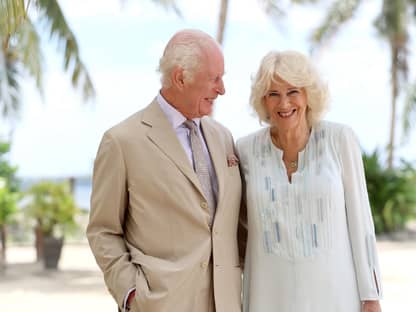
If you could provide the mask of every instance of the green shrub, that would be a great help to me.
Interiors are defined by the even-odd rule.
[[[402,162],[400,166],[392,169],[384,168],[380,163],[377,150],[370,154],[363,154],[363,158],[365,170],[368,193],[375,227],[376,233],[387,233],[403,229],[409,219],[416,218],[416,170],[412,167],[410,163]]]
[[[6,157],[10,150],[10,144],[8,143],[0,142],[0,269],[3,268],[6,259],[7,239],[7,226],[12,223],[17,212],[17,202],[20,195],[18,191],[18,181],[15,175],[18,167],[11,166],[7,157]]]
[[[19,188],[19,183],[17,178],[16,177],[17,167],[11,165],[7,157],[6,158],[7,155],[10,151],[10,145],[9,143],[1,142],[0,140],[0,177],[4,178],[6,183],[7,188],[12,192],[18,192]]]
[[[4,178],[0,177],[0,226],[3,226],[10,223],[12,220],[12,218],[17,211],[16,202],[17,204],[18,197],[18,193],[14,192],[11,192]]]
[[[32,186],[27,192],[25,197],[28,202],[25,207],[25,212],[28,217],[36,220],[37,225],[41,231],[46,236],[61,236],[76,228],[75,216],[79,214],[79,210],[70,191],[68,183],[58,183],[47,181],[42,181]]]

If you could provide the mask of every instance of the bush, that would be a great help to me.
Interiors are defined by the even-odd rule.
[[[400,166],[392,169],[384,168],[380,163],[380,161],[377,150],[371,154],[363,154],[363,158],[365,170],[368,193],[375,226],[376,233],[388,233],[403,229],[409,220],[416,217],[416,170],[412,167],[410,163],[402,162]]]
[[[68,183],[58,183],[47,181],[43,181],[33,185],[26,193],[26,199],[28,202],[25,207],[25,211],[27,216],[36,220],[37,225],[41,231],[45,236],[52,236],[57,237],[61,236],[76,228],[75,217],[79,214],[79,210],[70,191]]]
[[[6,259],[7,226],[13,222],[15,215],[17,211],[16,204],[19,197],[18,188],[18,182],[15,176],[18,167],[11,166],[6,156],[11,148],[9,143],[0,142],[0,267],[3,267]]]
[[[17,212],[17,208],[16,205],[18,198],[18,194],[15,192],[11,192],[6,183],[5,179],[0,177],[0,226],[3,226],[10,223],[12,220],[13,215]]]

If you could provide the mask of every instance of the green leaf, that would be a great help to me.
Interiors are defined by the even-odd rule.
[[[0,49],[0,107],[1,111],[0,113],[4,116],[15,118],[17,117],[18,109],[20,105],[20,94],[19,73],[17,62],[15,61],[17,50],[10,49],[5,52]]]
[[[328,41],[336,35],[341,27],[348,21],[352,18],[362,2],[362,0],[338,0],[333,3],[329,9],[327,14],[322,24],[314,30],[312,32],[312,36],[311,38],[312,42],[312,49],[319,48],[323,44]]]
[[[8,187],[0,187],[0,225],[2,225],[9,224],[12,220],[17,211],[17,205],[16,205],[18,198],[18,194],[14,192],[11,192]]]
[[[155,3],[159,5],[161,5],[167,9],[171,9],[180,17],[182,17],[182,14],[180,10],[176,4],[176,1],[174,0],[151,0]]]
[[[265,0],[259,0],[261,6],[264,12],[274,18],[280,18],[285,15],[285,12],[283,8],[282,9],[282,5],[281,1]]]
[[[24,0],[0,0],[0,37],[6,37],[14,33],[18,29],[20,25],[26,18],[26,10]]]
[[[413,85],[412,85],[407,89],[409,90],[405,101],[405,106],[403,112],[403,136],[404,140],[408,139],[411,131],[412,129],[416,123],[416,80]]]
[[[75,217],[80,212],[71,193],[67,183],[58,183],[47,181],[42,181],[32,186],[25,195],[28,203],[25,207],[26,216],[35,220],[45,235],[54,236],[59,232],[64,234],[66,231],[76,227]]]
[[[64,66],[65,70],[72,70],[71,75],[71,80],[74,87],[80,87],[82,91],[85,100],[92,99],[95,95],[95,90],[89,73],[80,56],[80,53],[76,39],[65,18],[57,0],[38,0],[36,3],[40,13],[40,17],[45,23],[49,31],[51,38],[57,37],[59,47],[62,43],[64,47]]]
[[[42,73],[43,71],[43,58],[41,49],[40,44],[40,39],[38,34],[34,26],[30,20],[25,20],[22,24],[15,36],[16,38],[16,44],[15,49],[18,54],[17,58],[21,63],[24,69],[27,70],[28,74],[35,79],[36,85],[41,94],[43,93]]]
[[[382,167],[377,150],[370,154],[363,154],[363,159],[369,199],[374,222],[377,233],[388,232],[403,229],[407,221],[416,217],[416,171],[410,163],[402,162],[400,167],[390,169]]]

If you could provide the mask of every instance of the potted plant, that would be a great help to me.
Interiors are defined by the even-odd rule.
[[[38,258],[41,258],[46,269],[56,269],[59,261],[64,241],[65,235],[76,227],[75,218],[79,211],[69,187],[68,183],[59,183],[48,181],[43,181],[31,186],[25,195],[28,201],[25,207],[26,215],[36,221],[35,229],[37,250],[40,254]]]

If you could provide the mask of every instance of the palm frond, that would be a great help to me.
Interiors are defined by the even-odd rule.
[[[408,28],[410,20],[410,17],[407,0],[398,0],[394,1],[384,0],[381,12],[376,19],[374,24],[377,29],[380,36],[387,39],[395,53],[396,56],[393,61],[395,62],[394,66],[397,70],[398,78],[400,75],[400,79],[399,83],[403,83],[407,80],[408,66],[408,49],[409,39]]]
[[[14,59],[13,55],[14,55],[13,51],[5,51],[0,48],[0,114],[4,117],[11,119],[17,117],[18,109],[21,103],[20,99],[20,95],[19,74],[17,63]]]
[[[403,112],[403,138],[406,140],[409,136],[411,131],[416,125],[416,80],[412,86],[410,86],[409,91],[406,98],[405,105]]]
[[[312,3],[316,3],[320,1],[321,0],[291,0],[292,3],[297,4],[303,4]]]
[[[4,37],[11,34],[15,33],[21,23],[26,17],[26,10],[24,0],[0,0],[0,34]]]
[[[407,27],[409,23],[408,5],[407,0],[396,0],[394,1],[384,0],[381,12],[376,19],[374,24],[377,29],[379,33],[382,37],[390,39],[398,36],[398,34],[407,35]]]
[[[15,43],[16,41],[15,51],[18,51],[19,55],[17,57],[23,68],[28,71],[29,75],[35,79],[36,85],[41,94],[43,93],[42,74],[43,70],[42,69],[43,62],[39,36],[34,26],[31,21],[27,18],[22,24],[15,36],[16,38]]]
[[[165,8],[167,9],[171,9],[180,17],[182,17],[182,13],[179,8],[176,4],[177,1],[173,0],[152,0],[152,2],[157,3],[155,4],[161,5]]]
[[[325,42],[329,41],[330,39],[334,37],[341,27],[344,24],[352,18],[363,0],[337,0],[330,8],[322,24],[312,32],[312,49],[317,48]]]
[[[46,21],[46,25],[49,29],[51,38],[57,37],[59,44],[63,44],[64,48],[64,67],[66,71],[71,70],[72,81],[73,87],[81,87],[83,95],[86,100],[95,96],[95,90],[88,71],[81,59],[77,41],[64,16],[59,4],[56,0],[37,0],[36,3],[42,20]]]
[[[285,11],[282,7],[281,1],[273,0],[259,0],[259,3],[263,11],[267,14],[274,18],[279,18],[285,15]]]

